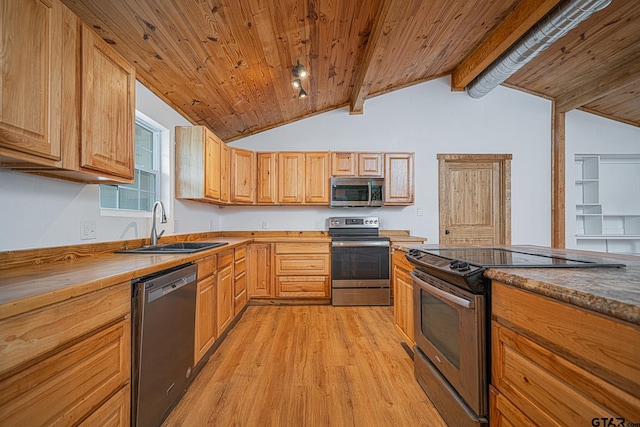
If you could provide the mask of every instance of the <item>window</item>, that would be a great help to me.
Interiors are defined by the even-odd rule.
[[[160,178],[161,174],[160,167],[160,138],[161,130],[137,116],[135,126],[135,179],[133,184],[107,185],[100,185],[100,207],[104,209],[111,209],[141,211],[151,211],[155,201],[159,200]]]

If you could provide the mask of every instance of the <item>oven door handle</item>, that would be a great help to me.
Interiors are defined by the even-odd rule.
[[[332,241],[332,247],[389,247],[389,241],[350,241],[346,242],[340,241]]]
[[[429,284],[421,279],[412,272],[411,271],[410,275],[420,286],[424,291],[429,293],[434,296],[454,304],[465,308],[472,309],[475,307],[475,303],[466,299],[457,296],[442,290]]]

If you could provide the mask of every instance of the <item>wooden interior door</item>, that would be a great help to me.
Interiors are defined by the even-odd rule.
[[[510,209],[510,165],[511,155],[485,155],[439,154],[439,201],[440,219],[439,242],[444,245],[459,246],[487,246],[511,243]]]

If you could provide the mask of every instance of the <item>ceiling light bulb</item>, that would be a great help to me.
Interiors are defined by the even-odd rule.
[[[292,67],[292,73],[294,77],[304,79],[308,77],[308,73],[304,66],[300,64],[299,60],[298,60],[296,65]]]
[[[299,77],[303,79],[307,77],[308,75],[308,74],[305,68],[301,65],[298,67],[300,67],[298,71]]]
[[[305,92],[303,88],[301,88],[299,94],[299,98],[305,98],[307,97],[307,93]]]
[[[297,88],[301,88],[301,81],[300,79],[296,79],[292,81],[292,86],[297,89]]]

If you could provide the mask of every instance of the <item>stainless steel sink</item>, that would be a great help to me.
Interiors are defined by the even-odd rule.
[[[177,242],[173,243],[162,244],[151,246],[144,246],[139,248],[114,251],[117,253],[150,254],[165,254],[188,253],[193,253],[226,245],[229,244],[226,242]]]

